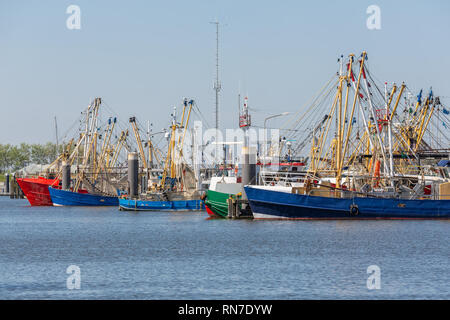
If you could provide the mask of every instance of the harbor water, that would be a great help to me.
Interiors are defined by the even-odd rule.
[[[450,221],[397,221],[393,220],[365,221],[264,221],[208,219],[205,212],[172,213],[164,212],[121,212],[116,207],[98,208],[63,207],[29,207],[27,200],[13,200],[1,196],[0,201],[0,299],[450,299]],[[68,289],[67,280],[71,275],[66,272],[70,265],[80,267],[80,289]],[[367,271],[369,266],[378,266],[380,289],[368,289],[367,280],[373,275]]]

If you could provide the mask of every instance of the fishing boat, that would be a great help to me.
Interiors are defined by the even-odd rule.
[[[228,205],[227,200],[234,195],[218,192],[211,190],[207,190],[206,194],[205,203],[205,208],[208,215],[212,217],[226,218],[228,215]]]
[[[299,120],[291,130],[295,135],[300,127],[309,125],[300,121],[309,121],[312,129],[306,140],[298,139],[300,149],[306,145],[305,141],[310,141],[309,166],[301,182],[295,185],[248,186],[243,187],[255,219],[450,219],[450,182],[447,165],[450,152],[448,148],[448,135],[442,133],[441,123],[448,130],[448,111],[431,89],[428,95],[423,99],[422,89],[414,100],[410,91],[407,97],[402,96],[409,90],[404,82],[399,88],[394,82],[391,87],[386,81],[384,87],[375,81],[367,67],[367,53],[363,52],[359,58],[350,53],[345,65],[343,56],[339,59],[340,69],[324,88],[321,95],[313,99],[313,104],[306,110],[311,113],[309,117],[301,116]],[[352,70],[356,65],[358,72]]]
[[[237,177],[212,177],[210,187],[206,192],[205,203],[205,209],[209,216],[213,217],[226,218],[228,215],[228,202],[227,202],[229,198],[235,198],[237,199],[241,197],[243,189],[242,190],[242,185]]]
[[[59,162],[63,160],[66,152],[64,152],[58,156],[56,160],[51,163],[43,172],[39,173],[40,174],[37,178],[33,177],[15,178],[18,184],[31,206],[52,206],[52,201],[49,192],[48,187],[51,186],[55,188],[61,188],[61,181],[57,176],[54,169],[58,166]],[[70,149],[72,142],[71,140],[66,147]]]
[[[53,206],[117,206],[119,203],[117,196],[109,196],[92,194],[85,191],[74,192],[69,190],[65,190],[49,187],[48,188],[51,199]]]
[[[59,184],[59,179],[49,179],[42,177],[36,178],[17,178],[16,180],[31,206],[52,206],[52,202],[51,197],[49,191],[49,186],[53,185],[57,187]]]
[[[119,209],[125,211],[193,211],[204,210],[204,204],[201,196],[199,171],[194,168],[194,159],[190,166],[184,157],[183,148],[190,117],[195,104],[194,100],[184,99],[181,119],[178,123],[176,116],[176,107],[172,115],[170,130],[165,133],[168,141],[168,149],[164,160],[160,150],[152,141],[148,130],[146,146],[148,147],[148,156],[146,155],[135,116],[130,118],[131,123],[138,147],[139,153],[129,153],[128,158],[129,189],[127,194],[120,197],[119,202]],[[139,173],[139,162],[143,165],[143,170]]]
[[[209,188],[206,192],[205,205],[208,215],[215,217],[225,218],[229,216],[229,210],[228,199],[240,200],[244,191],[241,181],[241,177],[213,177]],[[306,175],[306,171],[302,169],[306,166],[303,162],[294,161],[286,162],[275,163],[266,163],[264,170],[260,170],[259,175],[261,185],[273,186],[277,185],[282,186],[293,186],[300,184],[304,179]],[[241,211],[243,206],[239,205]]]
[[[343,198],[319,196],[300,194],[292,192],[292,188],[284,187],[245,186],[245,191],[248,199],[255,219],[446,219],[450,218],[450,200],[412,200],[396,198],[387,198],[381,195],[379,196],[374,195],[365,197],[355,194],[354,196]],[[450,190],[450,184],[447,184],[446,189]]]
[[[100,108],[102,104],[101,98],[95,98],[84,112],[82,121],[85,125],[84,131],[80,133],[80,138],[69,156],[67,151],[60,174],[62,183],[60,188],[49,187],[48,189],[53,205],[58,206],[118,206],[118,190],[125,187],[126,181],[125,168],[116,166],[122,149],[127,143],[128,130],[122,130],[120,134],[116,134],[114,130],[117,122],[116,117],[109,117],[105,122],[100,119]],[[77,165],[71,168],[76,159]],[[104,122],[104,127],[98,124]]]
[[[250,218],[251,214],[247,205],[243,205],[245,202],[245,195],[242,182],[242,177],[238,177],[239,166],[233,164],[235,176],[230,176],[230,172],[227,176],[212,177],[209,189],[206,192],[205,204],[206,210],[209,216],[214,217],[226,218],[228,217],[233,218],[233,210],[240,217]],[[264,185],[278,185],[289,186],[298,184],[303,181],[306,175],[305,164],[305,159],[292,159],[288,154],[283,160],[278,156],[267,155],[255,164],[255,176],[259,170],[259,184]],[[239,142],[248,146],[248,137],[246,133],[251,125],[251,117],[249,113],[248,102],[248,98],[245,96],[242,111],[239,98],[239,108],[240,112],[239,121],[239,127],[244,130],[244,141]],[[237,142],[224,142],[234,144]],[[249,177],[251,180],[255,177]]]
[[[197,199],[188,200],[184,199],[182,200],[160,201],[139,200],[135,199],[128,199],[119,199],[119,204],[120,210],[127,211],[199,211],[204,209],[204,205],[201,199]]]
[[[124,147],[129,148],[127,141],[128,130],[122,131],[118,135],[114,130],[117,122],[116,117],[110,117],[105,121],[100,116],[101,98],[95,98],[81,114],[82,115],[78,122],[85,124],[84,131],[77,132],[78,139],[75,144],[73,139],[63,146],[63,152],[42,172],[38,178],[17,178],[18,183],[28,200],[32,206],[91,206],[95,205],[102,206],[108,205],[113,206],[118,206],[117,190],[125,188],[126,183],[125,176],[126,168],[120,165],[120,154]],[[56,177],[51,179],[44,177]]]
[[[230,212],[230,200],[235,203],[237,216],[248,218],[252,216],[246,205],[242,206],[245,201],[245,195],[242,182],[242,177],[238,177],[239,166],[234,165],[235,171],[235,176],[228,176],[212,177],[210,186],[206,193],[205,204],[206,210],[209,216],[222,218],[233,217],[233,212]],[[259,170],[259,184],[264,185],[280,185],[289,186],[298,184],[303,181],[306,175],[305,164],[305,159],[293,159],[288,156],[281,160],[279,156],[275,157],[267,155],[255,164],[255,176]],[[242,110],[239,104],[240,114],[239,127],[246,132],[251,125],[250,116],[248,106],[248,98],[245,97]],[[248,138],[245,133],[243,144],[247,144]],[[253,181],[253,176],[249,178]]]

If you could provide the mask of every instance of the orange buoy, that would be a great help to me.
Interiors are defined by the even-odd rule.
[[[379,186],[380,174],[380,167],[381,165],[380,160],[377,160],[375,164],[374,172],[375,186],[377,187]]]

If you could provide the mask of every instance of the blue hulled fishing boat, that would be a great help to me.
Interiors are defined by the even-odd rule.
[[[353,219],[357,218],[364,219],[450,219],[450,200],[412,200],[396,198],[390,198],[371,196],[365,197],[357,196],[345,198],[340,198],[308,195],[292,193],[291,188],[287,188],[255,186],[246,186],[245,191],[248,199],[255,219]]]
[[[372,77],[367,65],[367,54],[364,50],[359,57],[350,53],[347,60],[340,56],[338,77],[325,86],[329,88],[321,94],[295,123],[286,140],[299,141],[287,148],[287,154],[300,152],[305,145],[310,145],[308,168],[304,176],[288,186],[281,185],[279,180],[272,181],[270,186],[245,186],[245,192],[255,218],[302,219],[450,219],[450,174],[448,141],[437,137],[449,135],[434,124],[443,120],[444,129],[448,129],[448,110],[431,88],[426,97],[421,89],[416,100],[404,82],[399,86],[395,83],[379,83]],[[281,152],[282,148],[277,145],[271,152]],[[300,134],[306,127],[309,134]]]
[[[176,118],[176,109],[172,115],[172,125],[167,133],[168,147],[165,162],[155,163],[151,160],[147,161],[139,133],[135,117],[131,117],[130,121],[140,150],[139,155],[131,151],[128,155],[128,192],[120,196],[118,209],[126,211],[193,211],[204,210],[204,204],[199,191],[199,170],[193,169],[194,163],[188,164],[183,155],[183,145],[191,112],[195,102],[184,99],[181,123]],[[156,148],[151,141],[147,143],[149,158],[153,159]],[[143,165],[143,170],[140,172],[139,159]]]
[[[202,200],[189,200],[167,201],[153,201],[143,200],[123,199],[119,199],[119,204],[120,210],[131,211],[196,211],[205,209]]]
[[[87,193],[83,193],[75,192],[68,190],[57,189],[49,187],[50,196],[54,206],[117,206],[119,203],[118,197],[107,196],[103,195],[98,195]]]

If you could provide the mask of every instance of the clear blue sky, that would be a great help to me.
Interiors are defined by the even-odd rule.
[[[432,87],[437,95],[450,97],[450,44],[448,40],[450,29],[450,1],[445,1],[244,1],[80,1],[22,1],[0,0],[0,143],[41,142],[54,141],[53,117],[57,115],[60,131],[71,125],[92,98],[100,95],[125,121],[133,114],[144,123],[147,119],[162,126],[167,122],[173,106],[180,104],[183,97],[194,98],[205,115],[213,123],[214,100],[215,28],[208,23],[218,18],[223,24],[221,42],[221,69],[223,89],[221,95],[220,127],[235,127],[237,120],[237,98],[239,82],[243,94],[248,94],[250,106],[268,113],[254,114],[255,124],[262,124],[262,119],[270,112],[297,111],[337,70],[336,58],[341,54],[368,52],[371,70],[382,81],[406,81],[410,88],[416,89]],[[71,3],[81,7],[81,30],[67,30],[66,25],[66,9]],[[381,30],[367,30],[366,25],[366,7],[376,3],[381,9]]]

